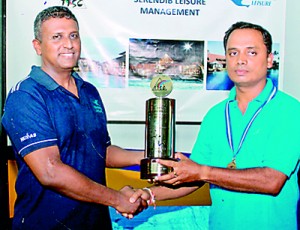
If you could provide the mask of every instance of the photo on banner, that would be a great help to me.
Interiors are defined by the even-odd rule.
[[[204,41],[193,41],[150,39],[142,39],[130,38],[129,51],[129,87],[144,87],[148,88],[151,81],[156,75],[168,75],[171,79],[175,89],[202,89],[203,85],[204,65]]]

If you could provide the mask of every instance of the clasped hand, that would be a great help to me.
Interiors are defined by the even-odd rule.
[[[183,183],[195,182],[199,180],[199,171],[200,173],[199,167],[200,165],[191,160],[187,157],[181,153],[176,153],[175,157],[179,160],[175,161],[158,159],[157,162],[165,166],[169,167],[173,169],[173,171],[167,174],[161,176],[157,176],[153,181],[148,181],[151,183],[163,185],[163,184],[167,184],[175,186],[179,185]],[[119,211],[124,217],[131,218],[139,213],[145,209],[148,208],[148,204],[150,204],[153,197],[147,189],[134,189],[128,186],[124,187],[125,188],[127,196],[130,196],[129,201],[131,204],[135,205],[135,209],[134,209],[129,212],[123,211]]]
[[[130,186],[125,186],[118,192],[120,192],[120,196],[119,203],[116,208],[117,212],[121,214],[125,217],[129,219],[133,218],[136,215],[144,210],[148,208],[148,203],[150,202],[146,202],[151,198],[149,198],[148,193],[141,189],[134,189]]]

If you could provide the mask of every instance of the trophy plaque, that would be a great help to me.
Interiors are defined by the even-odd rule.
[[[152,91],[157,96],[146,101],[145,143],[145,158],[141,160],[141,164],[140,179],[154,179],[155,176],[159,176],[171,172],[172,168],[164,166],[156,162],[156,159],[163,159],[174,160],[175,148],[175,100],[165,97],[170,94],[173,88],[173,85],[170,77],[165,75],[158,75],[152,79],[150,86]]]

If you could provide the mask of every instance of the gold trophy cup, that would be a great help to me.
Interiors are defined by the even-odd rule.
[[[141,160],[141,164],[140,179],[154,179],[154,177],[169,173],[173,170],[156,162],[156,159],[165,159],[174,160],[175,148],[175,99],[166,98],[166,96],[170,94],[173,88],[173,85],[170,77],[165,75],[158,75],[152,79],[150,86],[153,93],[157,96],[146,101],[145,145],[145,158]]]

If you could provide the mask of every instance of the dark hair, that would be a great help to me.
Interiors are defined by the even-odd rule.
[[[36,39],[41,40],[41,24],[50,18],[62,18],[73,19],[77,24],[79,27],[78,22],[75,16],[69,9],[69,8],[62,6],[51,6],[53,7],[49,7],[40,12],[36,17],[34,23],[34,35]]]
[[[247,22],[241,22],[243,21],[233,24],[225,33],[225,35],[223,41],[224,48],[226,53],[227,42],[230,35],[234,30],[239,29],[253,29],[258,31],[261,32],[263,39],[265,45],[266,45],[267,49],[267,53],[270,54],[272,51],[272,37],[270,33],[265,29],[262,26],[254,24]]]

